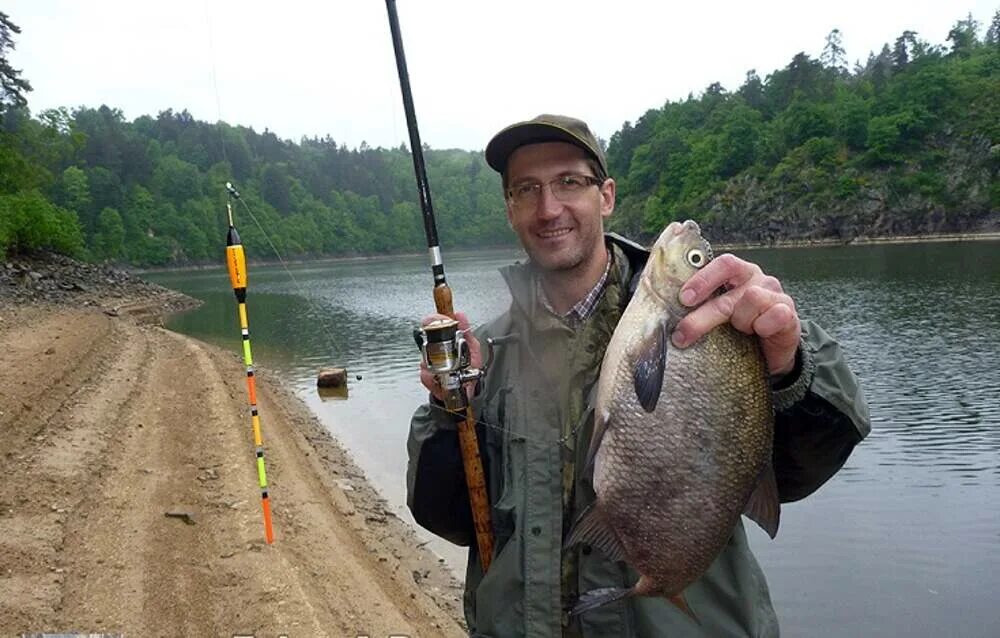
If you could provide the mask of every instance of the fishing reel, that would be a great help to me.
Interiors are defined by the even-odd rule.
[[[481,367],[471,367],[471,352],[463,331],[458,329],[458,322],[452,319],[437,319],[419,329],[415,329],[413,335],[424,361],[444,392],[444,403],[447,410],[455,412],[464,410],[468,403],[464,387],[467,383],[476,382],[477,386],[485,376],[494,359],[494,346],[509,340],[511,336],[486,339],[486,358]]]

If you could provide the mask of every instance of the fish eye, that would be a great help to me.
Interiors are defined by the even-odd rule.
[[[693,268],[702,268],[706,262],[705,254],[699,249],[691,249],[686,256],[688,262]]]

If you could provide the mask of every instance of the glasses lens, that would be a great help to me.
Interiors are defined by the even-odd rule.
[[[564,175],[544,183],[528,183],[515,186],[508,191],[508,197],[516,207],[531,207],[536,206],[540,198],[542,188],[548,186],[552,194],[557,200],[564,202],[574,201],[585,191],[587,187],[599,183],[596,178],[584,175]]]

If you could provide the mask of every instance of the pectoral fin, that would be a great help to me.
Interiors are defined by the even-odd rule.
[[[624,548],[617,534],[606,522],[599,509],[592,503],[584,511],[573,527],[565,544],[567,548],[579,542],[585,542],[599,549],[610,561],[619,561],[624,560]]]
[[[656,407],[662,388],[664,373],[666,367],[668,342],[667,325],[661,322],[643,342],[633,370],[634,386],[636,394],[640,404],[646,412],[652,412]]]
[[[777,534],[780,518],[780,503],[773,466],[770,462],[762,473],[757,485],[745,507],[744,514],[759,525],[773,539]]]
[[[633,594],[634,590],[630,588],[602,588],[586,592],[580,596],[576,604],[570,613],[572,617],[615,601],[620,600]]]

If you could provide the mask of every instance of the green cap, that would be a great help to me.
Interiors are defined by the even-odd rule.
[[[505,172],[509,156],[518,148],[529,144],[560,141],[576,145],[597,161],[606,176],[608,173],[607,164],[596,138],[590,130],[586,123],[578,119],[566,116],[547,114],[542,114],[530,120],[516,123],[505,128],[495,135],[488,144],[485,151],[486,161],[495,170],[501,174]]]

